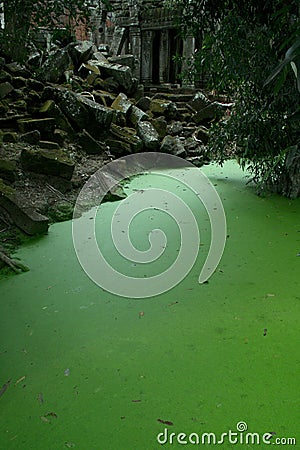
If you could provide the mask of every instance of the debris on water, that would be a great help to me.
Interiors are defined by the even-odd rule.
[[[52,417],[56,418],[59,416],[54,412],[48,412],[43,416],[46,417]]]
[[[75,444],[71,442],[65,442],[64,445],[68,448],[74,448],[75,446]]]
[[[26,378],[26,376],[22,376],[22,377],[18,379],[15,383],[15,385],[16,385],[25,380]]]
[[[70,370],[68,367],[66,370],[65,368],[64,374],[65,376],[69,376],[70,374]]]
[[[51,423],[49,422],[51,421],[44,416],[40,416],[40,418],[43,422],[47,423]]]
[[[48,418],[52,418],[50,417],[57,419],[58,417],[58,415],[54,412],[47,412],[47,413],[41,416],[40,417],[41,420],[46,423],[51,423],[51,420]]]
[[[265,327],[264,330],[263,335],[266,336],[267,334],[267,329]]]
[[[0,397],[4,394],[10,385],[11,383],[11,379],[6,383],[4,384],[0,390]]]
[[[297,257],[300,257],[300,251],[297,255]]]
[[[43,394],[41,393],[39,393],[37,397],[37,398],[39,402],[41,406],[44,402]]]
[[[139,399],[133,399],[132,402],[137,403],[141,402],[141,400]]]
[[[125,416],[122,416],[120,417],[122,420],[126,418]]]
[[[175,301],[168,304],[169,307],[179,303],[178,301]]]
[[[139,314],[139,318],[145,317],[144,316],[144,311],[140,311]]]
[[[172,426],[173,424],[173,422],[165,420],[159,419],[157,419],[157,421],[163,424]]]

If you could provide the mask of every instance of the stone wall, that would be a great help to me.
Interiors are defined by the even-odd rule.
[[[136,66],[134,74],[142,83],[157,84],[167,83],[176,84],[188,84],[183,81],[180,76],[184,71],[186,67],[180,67],[178,62],[174,61],[175,56],[190,58],[193,56],[195,45],[193,37],[188,37],[184,40],[179,36],[175,26],[175,21],[174,12],[164,7],[164,2],[161,0],[132,0],[128,1],[120,0],[112,0],[113,9],[112,12],[106,12],[106,19],[105,30],[102,37],[109,44],[111,52],[115,55],[130,53],[136,57]]]

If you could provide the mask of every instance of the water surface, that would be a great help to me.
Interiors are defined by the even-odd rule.
[[[212,166],[202,168],[214,184],[223,202],[228,224],[228,237],[224,254],[219,267],[207,284],[198,285],[198,277],[210,239],[208,218],[200,214],[202,251],[191,273],[172,290],[159,296],[142,300],[121,298],[102,290],[89,279],[80,267],[73,248],[70,222],[52,225],[47,236],[30,242],[18,251],[18,256],[32,269],[25,274],[3,278],[0,285],[0,387],[11,378],[11,384],[0,400],[0,448],[7,450],[56,450],[73,447],[77,450],[154,450],[160,448],[183,448],[179,443],[159,445],[155,437],[167,428],[169,433],[194,433],[236,431],[237,422],[247,422],[249,432],[274,432],[274,437],[296,437],[300,443],[299,422],[300,329],[299,325],[300,301],[299,277],[300,269],[300,199],[293,201],[273,195],[263,198],[256,196],[239,168],[230,161],[223,168]],[[146,248],[145,237],[151,228],[151,223],[163,223],[172,238],[168,240],[167,256],[161,262],[163,268],[176,256],[179,240],[176,225],[165,215],[153,211],[152,219],[138,218],[132,233],[134,243],[141,249]],[[105,203],[98,213],[97,237],[118,268],[129,274],[144,275],[141,267],[121,261],[108,238],[109,224],[117,203]],[[128,190],[147,188],[153,180],[146,177],[139,177],[129,185]],[[226,442],[222,448],[267,448],[267,444],[231,444]],[[158,419],[174,424],[163,424]],[[152,266],[153,274],[159,268]],[[198,447],[191,444],[184,447]]]

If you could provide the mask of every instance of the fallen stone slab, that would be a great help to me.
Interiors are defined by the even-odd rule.
[[[117,64],[130,67],[131,70],[134,71],[137,63],[137,59],[131,54],[125,54],[123,55],[119,55],[108,57],[108,62],[112,63],[113,64]]]
[[[3,158],[0,158],[0,178],[2,178],[8,181],[13,182],[16,178],[16,173],[17,169],[16,162],[14,161]]]
[[[61,87],[51,87],[49,86],[45,88],[43,96],[45,98],[54,100],[56,104],[58,104],[64,114],[69,120],[72,125],[80,129],[86,128],[86,127],[90,121],[90,118],[87,110],[83,104],[78,100],[77,94]]]
[[[5,65],[5,70],[6,70],[14,76],[22,76],[26,78],[29,78],[31,75],[30,71],[24,66],[15,62],[10,63]]]
[[[36,91],[39,92],[43,91],[44,87],[44,84],[41,82],[37,80],[29,78],[27,81],[27,87]]]
[[[177,115],[177,108],[176,104],[170,101],[166,100],[156,99],[152,99],[150,103],[149,109],[153,114],[157,116],[161,116],[161,115],[165,116],[168,120],[175,119]]]
[[[150,122],[146,121],[141,121],[137,123],[137,133],[143,142],[146,149],[149,150],[155,151],[159,149],[160,143],[159,136],[153,125]]]
[[[59,149],[59,144],[57,142],[49,141],[42,141],[42,139],[39,143],[39,147],[45,149],[52,149],[54,150]]]
[[[9,82],[11,83],[12,81],[12,77],[13,79],[12,75],[5,71],[6,70],[1,69],[0,72],[0,83]]]
[[[121,87],[125,89],[125,92],[130,92],[132,89],[134,83],[131,69],[127,66],[123,66],[119,64],[113,64],[108,62],[91,60],[88,64],[93,64],[97,66],[101,73],[106,77],[112,77],[118,82]]]
[[[37,144],[40,140],[41,135],[39,131],[38,130],[34,130],[23,134],[21,134],[19,138],[21,142],[25,142],[29,144],[33,145]]]
[[[38,76],[40,80],[47,82],[57,83],[65,77],[65,72],[73,68],[73,63],[69,54],[68,47],[64,47],[66,48],[56,50],[46,59]]]
[[[160,151],[163,153],[167,153],[172,154],[176,156],[182,156],[180,157],[186,156],[186,152],[183,144],[179,138],[180,137],[167,135],[163,140],[161,146]]]
[[[23,77],[19,76],[20,77],[14,77],[12,80],[13,87],[17,89],[25,87],[27,83],[27,79]]]
[[[121,127],[115,124],[112,124],[110,131],[112,135],[112,137],[118,141],[124,142],[128,146],[125,148],[129,148],[129,151],[134,153],[142,150],[143,144],[142,140],[137,136],[137,132],[134,129],[126,127]],[[111,146],[111,142],[107,144],[111,147]],[[109,140],[113,142],[113,139]],[[113,149],[111,148],[112,153]]]
[[[18,134],[16,132],[10,131],[5,131],[7,132],[3,132],[2,137],[2,141],[5,142],[16,143],[18,139]]]
[[[58,143],[60,147],[64,147],[63,146],[65,142],[68,137],[68,133],[63,130],[59,129],[55,129],[53,137],[53,140]]]
[[[213,102],[204,108],[195,113],[192,117],[192,119],[197,125],[201,123],[202,121],[207,120],[212,120],[218,116],[221,112],[222,110],[221,106],[217,102]]]
[[[87,154],[102,154],[108,150],[107,146],[104,142],[100,142],[95,139],[85,130],[84,130],[80,133],[79,134],[78,139],[78,143]]]
[[[199,126],[195,131],[193,135],[196,140],[197,141],[204,144],[207,144],[209,139],[209,129],[202,125],[203,126]]]
[[[87,41],[79,41],[76,46],[70,47],[69,52],[75,67],[80,66],[80,64],[87,62],[97,50],[96,46],[90,41],[85,40]]]
[[[132,104],[132,103],[124,93],[120,93],[113,102],[111,106],[113,109],[120,111],[125,115],[127,115],[130,111],[133,105]]]
[[[44,92],[44,96],[54,100],[75,129],[80,130],[85,129],[97,139],[103,131],[109,129],[114,117],[115,111],[111,108],[106,107],[95,102],[84,96],[60,87],[47,87]]]
[[[74,131],[70,124],[70,123],[59,107],[53,100],[47,100],[42,106],[39,111],[42,115],[46,115],[47,117],[51,117],[55,119],[56,126],[60,129],[65,131],[71,135],[73,135]]]
[[[40,214],[36,211],[32,205],[24,205],[24,201],[19,201],[15,191],[7,185],[0,179],[0,205],[8,214],[14,224],[19,228],[26,233],[30,235],[45,234],[48,230],[49,224],[49,220],[47,217]]]
[[[141,121],[145,121],[150,119],[149,115],[146,113],[141,109],[134,105],[132,105],[132,106],[129,117],[130,122],[135,126]]]
[[[110,152],[113,156],[117,156],[117,157],[130,154],[132,153],[131,145],[129,142],[123,141],[114,137],[112,138],[108,138],[107,137],[106,142],[109,147]]]
[[[190,100],[188,104],[190,105],[195,112],[197,112],[208,106],[212,103],[208,98],[206,95],[201,92],[197,92],[193,98],[194,99]]]
[[[150,97],[147,97],[143,96],[137,101],[135,106],[142,110],[146,112],[147,111],[149,110],[151,101]]]
[[[161,139],[162,139],[166,136],[167,132],[167,122],[163,116],[159,116],[161,117],[154,118],[151,122],[158,133],[160,138]]]
[[[94,88],[98,90],[103,90],[107,92],[113,93],[118,92],[121,90],[123,90],[118,82],[113,77],[109,77],[104,80],[104,79],[97,77],[93,85]]]
[[[47,137],[52,135],[54,131],[55,127],[55,119],[53,118],[49,118],[35,119],[29,118],[27,119],[20,119],[17,121],[20,132],[24,134],[25,133],[36,130],[40,132],[41,136]]]
[[[8,82],[1,83],[0,86],[0,99],[2,99],[8,96],[14,89],[14,88],[11,83],[7,81]]]
[[[100,136],[102,131],[109,129],[110,126],[113,120],[115,115],[115,111],[111,108],[106,107],[99,104],[81,95],[77,96],[79,102],[83,104],[88,112],[89,118],[89,122],[86,128],[92,134],[96,137]]]
[[[174,122],[168,125],[167,126],[167,134],[171,135],[173,136],[182,134],[183,128],[182,122],[178,121],[174,121]]]
[[[91,56],[92,61],[93,59],[99,61],[103,61],[108,62],[108,61],[104,54],[103,53],[98,51],[98,52],[93,53],[92,58]]]
[[[209,159],[206,159],[204,156],[200,155],[198,156],[191,156],[184,158],[188,161],[193,164],[197,167],[201,167],[205,164],[207,164],[209,163]]]
[[[37,149],[29,148],[31,149],[24,148],[21,153],[21,159],[20,157],[21,164],[24,169],[32,172],[58,176],[68,180],[72,178],[75,166],[74,162],[60,149]]]
[[[82,63],[78,70],[78,75],[82,78],[86,78],[90,75],[100,76],[101,74],[99,69],[96,65],[88,63]],[[96,78],[93,81],[94,84],[94,82]]]

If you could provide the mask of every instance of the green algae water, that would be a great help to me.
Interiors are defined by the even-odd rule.
[[[225,251],[217,270],[206,284],[198,285],[198,278],[210,240],[209,222],[203,211],[199,213],[202,251],[189,275],[173,289],[156,297],[138,300],[119,297],[105,291],[92,282],[81,268],[73,247],[71,222],[52,225],[47,236],[30,242],[19,250],[17,255],[31,270],[23,275],[3,277],[0,286],[0,388],[10,379],[10,384],[0,398],[0,450],[56,450],[70,448],[81,450],[144,450],[217,447],[243,449],[266,448],[271,442],[292,447],[291,437],[300,445],[299,423],[300,329],[300,267],[300,200],[290,200],[276,196],[258,197],[246,183],[245,177],[235,163],[229,162],[222,167],[208,166],[202,169],[209,177],[221,197],[227,217],[228,234]],[[168,241],[167,256],[161,259],[162,268],[174,257],[180,243],[176,226],[170,219],[153,211],[147,220],[141,216],[133,226],[132,243],[142,250],[146,248],[145,236],[163,220],[171,237]],[[117,203],[105,203],[100,207],[97,218],[97,238],[104,248],[103,253],[113,258],[118,269],[144,276],[143,268],[120,260],[107,236],[110,222]],[[143,176],[133,180],[128,187],[128,192],[145,188],[152,184],[153,179]],[[187,193],[182,193],[186,202],[194,203]],[[155,274],[159,268],[152,266],[149,271]]]

